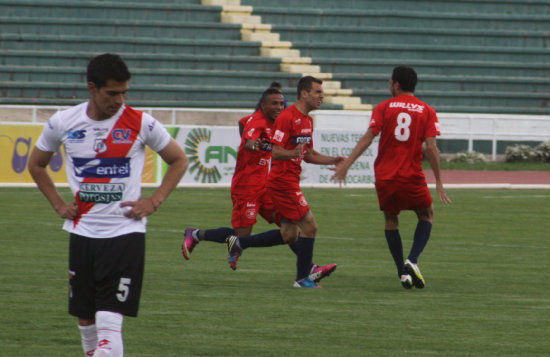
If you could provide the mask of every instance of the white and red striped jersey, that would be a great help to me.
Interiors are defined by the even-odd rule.
[[[109,119],[98,121],[90,119],[86,114],[88,102],[79,105],[57,113],[50,118],[36,144],[37,149],[49,152],[56,152],[60,145],[64,145],[67,175],[69,184],[79,208],[79,216],[74,220],[66,220],[63,229],[69,232],[92,238],[110,238],[134,232],[146,232],[146,217],[139,221],[125,217],[124,213],[130,207],[120,208],[120,202],[137,200],[141,195],[141,180],[145,157],[145,146],[157,152],[165,148],[171,139],[163,125],[151,116],[136,110],[126,105],[122,106],[118,113]]]

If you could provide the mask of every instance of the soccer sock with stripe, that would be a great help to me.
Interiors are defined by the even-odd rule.
[[[404,260],[403,255],[402,240],[400,235],[399,230],[385,230],[385,235],[388,246],[394,261],[397,268],[399,278],[404,272]]]
[[[432,223],[428,221],[423,220],[419,220],[415,231],[413,244],[408,258],[412,263],[417,264],[419,256],[422,252],[427,244],[431,233]]]
[[[239,237],[240,247],[244,249],[251,247],[266,247],[285,244],[284,243],[279,229],[275,230],[272,230],[265,232],[245,237]]]
[[[98,342],[96,326],[94,323],[93,325],[84,326],[78,325],[81,335],[82,347],[84,351],[85,355],[91,357],[94,353],[97,346],[97,340]]]
[[[106,311],[97,311],[95,315],[98,340],[96,351],[94,355],[103,356],[103,355],[111,357],[119,357],[123,356],[123,348],[122,331],[123,315],[114,312]]]
[[[297,276],[296,280],[300,280],[309,276],[312,264],[313,251],[315,240],[314,238],[309,238],[300,236],[299,239],[297,259]]]
[[[227,227],[220,227],[222,228],[203,230],[198,230],[197,237],[199,241],[209,241],[221,243],[225,243],[227,237],[231,235],[236,235],[234,229]]]

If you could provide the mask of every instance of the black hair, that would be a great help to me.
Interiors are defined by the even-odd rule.
[[[273,87],[282,88],[282,86],[279,82],[275,81],[274,81],[270,84],[270,88],[275,88]]]
[[[402,91],[409,92],[415,92],[415,87],[417,83],[417,75],[415,71],[412,67],[402,66],[398,66],[393,69],[392,76],[391,78],[393,82],[398,82]]]
[[[305,76],[300,79],[297,88],[297,97],[299,100],[302,89],[308,92],[310,91],[312,87],[312,83],[316,83],[321,84],[323,83],[322,80],[316,78],[312,76]]]
[[[115,54],[106,53],[101,55],[97,56],[90,60],[87,69],[87,82],[93,82],[98,89],[104,86],[108,80],[114,80],[118,82],[123,82],[127,81],[132,77],[125,63],[120,56]]]
[[[273,94],[278,94],[282,95],[282,92],[277,89],[273,88],[267,88],[262,94],[260,101],[260,103],[264,102],[267,96]]]

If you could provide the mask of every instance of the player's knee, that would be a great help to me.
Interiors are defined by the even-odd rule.
[[[431,223],[433,222],[434,213],[433,208],[431,205],[430,207],[423,209],[419,210],[416,212],[419,220],[423,220],[428,221]]]
[[[285,244],[292,244],[296,242],[298,238],[298,232],[290,231],[285,232],[281,231],[281,233],[282,239]]]

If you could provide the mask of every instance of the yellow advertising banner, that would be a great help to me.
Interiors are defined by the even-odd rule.
[[[0,184],[5,183],[15,184],[34,183],[27,169],[28,160],[31,152],[43,129],[43,125],[39,124],[28,125],[20,124],[0,124]],[[60,184],[67,184],[67,179],[65,169],[65,159],[62,146],[54,155],[47,169],[55,183]],[[151,149],[147,148],[143,174],[143,183],[156,183],[156,155]]]

